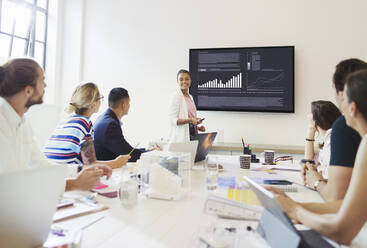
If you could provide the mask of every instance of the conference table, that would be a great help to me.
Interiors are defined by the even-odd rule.
[[[127,209],[123,207],[119,198],[108,198],[101,196],[97,197],[98,202],[108,206],[108,210],[71,219],[56,224],[68,230],[75,230],[83,228],[81,247],[88,248],[137,247],[196,247],[198,240],[198,234],[199,229],[217,221],[218,217],[206,214],[203,211],[204,204],[208,194],[215,193],[206,189],[206,172],[202,164],[196,164],[191,171],[191,190],[186,198],[176,201],[171,201],[154,199],[148,198],[143,195],[139,196],[137,205],[133,208]],[[239,168],[238,156],[216,155],[209,156],[215,156],[219,163],[223,165],[224,171],[219,173],[219,176],[236,176],[240,177],[243,175],[253,176],[253,171]],[[318,202],[322,202],[322,199],[318,193],[303,186],[296,184],[298,192],[286,193],[295,200],[303,202],[307,201]],[[281,179],[285,179],[302,184],[302,180],[299,171],[294,171],[276,170],[274,175],[266,172],[261,172],[255,175],[260,175],[265,177]],[[121,169],[116,169],[113,174],[119,174]],[[94,220],[99,220],[94,223],[89,225]]]

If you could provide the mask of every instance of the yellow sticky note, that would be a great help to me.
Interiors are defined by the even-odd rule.
[[[237,201],[241,201],[241,190],[237,189],[235,191],[235,200]]]
[[[242,190],[242,203],[247,203],[248,193],[248,191],[246,190]]]
[[[254,205],[261,205],[257,198],[255,194],[252,190],[244,189],[228,189],[227,194],[228,199],[234,200],[245,204]]]
[[[231,189],[228,189],[227,196],[228,198],[233,200],[233,194],[234,192],[233,191],[235,190]]]

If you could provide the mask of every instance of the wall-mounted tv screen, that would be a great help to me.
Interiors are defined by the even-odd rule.
[[[254,47],[232,48],[222,48],[190,49],[190,66],[191,82],[190,93],[193,97],[198,110],[240,111],[263,112],[279,112],[294,113],[294,46],[283,46],[281,47]]]

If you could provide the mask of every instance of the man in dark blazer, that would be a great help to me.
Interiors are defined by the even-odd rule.
[[[129,154],[134,148],[128,143],[124,137],[121,126],[122,124],[120,120],[125,115],[127,115],[130,107],[130,100],[127,89],[122,88],[114,88],[109,92],[108,100],[109,108],[98,119],[94,126],[94,145],[95,147],[97,160],[110,160],[114,159],[120,155]],[[131,157],[129,162],[134,162],[139,159],[142,153],[146,149],[135,149],[130,155]]]

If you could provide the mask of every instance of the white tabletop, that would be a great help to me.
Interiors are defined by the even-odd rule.
[[[98,201],[108,206],[109,210],[102,212],[83,216],[59,223],[59,225],[67,229],[77,229],[101,215],[106,215],[103,219],[84,229],[82,240],[82,247],[110,248],[117,247],[191,247],[196,238],[199,227],[207,224],[216,220],[216,217],[207,215],[203,213],[203,208],[208,192],[205,187],[205,170],[199,166],[198,168],[194,168],[191,173],[191,193],[184,199],[177,201],[170,201],[151,199],[141,196],[136,207],[132,209],[125,209],[118,198],[107,198],[102,196],[98,196]],[[257,173],[239,169],[238,157],[234,156],[226,156],[216,155],[217,158],[224,167],[224,172],[220,173],[219,176],[247,175],[292,180],[290,181],[301,183],[300,172],[294,171],[276,171],[277,174],[268,174],[264,172]],[[288,193],[292,198],[298,201],[306,201],[321,202],[322,200],[317,192],[307,189],[302,186],[298,186],[298,192],[292,193]],[[113,173],[119,173],[118,169]]]

